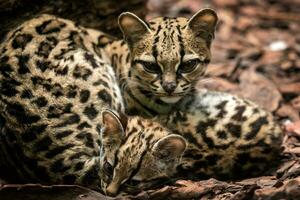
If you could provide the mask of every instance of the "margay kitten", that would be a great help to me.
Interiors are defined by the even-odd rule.
[[[165,177],[174,173],[176,167],[186,146],[186,142],[181,136],[172,134],[166,129],[157,123],[137,117],[125,117],[122,113],[124,109],[122,97],[113,71],[101,49],[96,46],[102,46],[106,36],[96,31],[76,26],[73,22],[48,15],[44,15],[26,22],[9,33],[0,48],[1,55],[0,60],[0,118],[1,122],[0,139],[0,164],[14,169],[25,181],[29,181],[54,184],[61,183],[82,185],[96,189],[101,189],[108,194],[116,194],[121,184],[129,180],[147,181],[161,177]]]

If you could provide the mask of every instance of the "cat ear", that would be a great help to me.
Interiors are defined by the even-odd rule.
[[[169,159],[176,158],[180,158],[183,154],[186,148],[187,144],[185,140],[182,136],[174,134],[172,134],[167,136],[166,136],[155,143],[154,147],[153,148],[153,154],[159,158],[164,158]]]
[[[117,141],[121,141],[122,139],[125,135],[125,128],[127,127],[124,127],[122,122],[118,116],[112,111],[107,109],[102,112],[102,132],[101,130],[102,137],[105,141],[105,138],[109,139],[110,142],[112,140]],[[127,125],[127,120],[126,123]]]
[[[194,33],[196,36],[205,37],[203,38],[210,42],[214,37],[214,34],[216,26],[218,19],[216,12],[214,10],[207,8],[199,11],[191,17],[189,21],[188,20],[188,24],[187,28],[191,29]]]
[[[145,34],[151,33],[151,31],[147,24],[141,19],[134,14],[129,12],[123,12],[119,17],[118,21],[121,31],[123,32],[124,38],[129,44],[131,44],[138,41],[138,40],[142,39]]]

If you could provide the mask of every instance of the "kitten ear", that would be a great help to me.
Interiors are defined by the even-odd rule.
[[[189,21],[188,20],[188,24],[187,28],[189,28],[193,31],[196,36],[204,37],[204,39],[208,40],[210,39],[211,41],[214,37],[214,34],[216,26],[218,19],[216,12],[214,10],[207,8],[199,11],[191,17]]]
[[[185,140],[182,136],[174,134],[173,134],[166,136],[161,139],[158,141],[156,143],[153,148],[153,154],[159,158],[167,158],[165,159],[174,158],[180,158],[183,154],[186,148],[187,144]]]
[[[102,130],[101,135],[102,133],[102,138],[105,139],[106,137],[110,139],[108,140],[116,140],[120,141],[125,135],[125,130],[126,126],[124,129],[123,124],[124,122],[122,123],[119,117],[112,111],[107,109],[102,112]]]
[[[151,31],[146,23],[141,19],[134,14],[129,12],[123,12],[119,17],[118,21],[121,31],[123,32],[124,38],[129,44],[131,44],[143,38],[144,35],[148,33],[151,33]]]

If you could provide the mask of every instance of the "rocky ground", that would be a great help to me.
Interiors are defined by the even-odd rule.
[[[273,176],[265,176],[236,181],[224,182],[212,179],[195,182],[184,180],[178,181],[173,185],[154,190],[142,192],[135,196],[131,196],[112,198],[105,197],[99,193],[78,186],[51,186],[29,185],[0,185],[0,199],[114,199],[251,199],[300,199],[300,0],[279,1],[275,0],[229,0],[225,1],[221,0],[204,1],[196,0],[149,0],[148,5],[148,13],[147,18],[163,15],[176,16],[181,15],[190,16],[202,7],[208,6],[216,9],[220,19],[215,41],[212,48],[213,60],[209,67],[206,78],[199,83],[199,87],[203,87],[232,93],[252,100],[271,112],[278,118],[284,130],[283,152],[281,156],[282,163],[275,172]]]

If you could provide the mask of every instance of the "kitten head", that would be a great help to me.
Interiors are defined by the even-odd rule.
[[[181,157],[186,147],[186,142],[183,137],[171,133],[159,124],[148,120],[137,117],[132,117],[118,116],[110,111],[106,110],[102,114],[103,127],[101,133],[101,140],[102,142],[100,154],[101,174],[101,186],[104,192],[109,195],[116,195],[121,185],[128,181],[146,182],[161,178],[169,177],[175,173],[176,166],[179,164]]]
[[[209,62],[211,57],[210,50],[211,43],[214,37],[214,33],[218,18],[215,12],[211,9],[203,9],[189,19],[180,17],[176,18],[157,18],[150,21],[148,23],[143,21],[134,14],[127,12],[120,15],[119,20],[119,24],[130,50],[132,65],[130,71],[131,76],[129,81],[132,85],[131,88],[135,88],[160,99],[167,103],[173,103],[178,101],[185,95],[190,92],[197,82],[205,72],[206,67]]]

